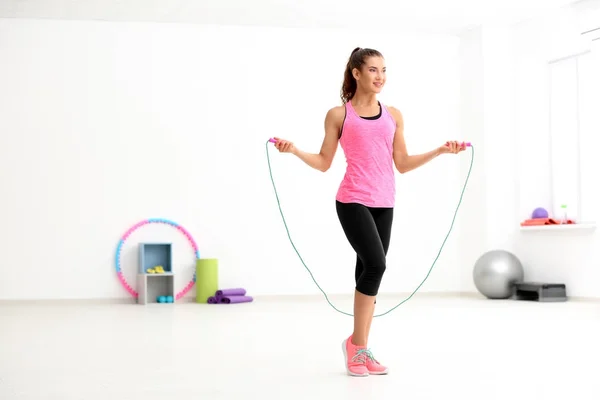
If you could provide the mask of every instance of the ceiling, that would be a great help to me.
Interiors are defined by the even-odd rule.
[[[208,24],[325,28],[356,28],[440,34],[456,34],[463,30],[489,22],[516,22],[573,2],[573,0],[419,0],[361,0],[154,0],[0,0],[0,18],[35,18],[122,21],[173,22]]]

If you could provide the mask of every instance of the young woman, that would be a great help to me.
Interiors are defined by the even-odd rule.
[[[386,374],[388,369],[377,361],[367,347],[368,339],[375,306],[375,301],[386,266],[386,258],[390,241],[396,192],[394,167],[400,174],[413,170],[445,153],[457,153],[465,149],[454,140],[424,154],[408,155],[403,132],[403,117],[400,111],[393,107],[381,104],[377,99],[386,81],[386,68],[384,58],[379,51],[367,48],[355,48],[351,54],[346,67],[341,93],[342,105],[330,109],[325,116],[325,135],[320,152],[316,154],[308,153],[299,149],[290,141],[276,138],[275,146],[281,152],[292,153],[312,168],[325,172],[330,168],[339,143],[344,151],[347,161],[347,169],[336,196],[336,209],[341,225],[350,244],[356,252],[354,307],[354,331],[342,344],[347,373],[353,376],[367,376],[371,374]]]

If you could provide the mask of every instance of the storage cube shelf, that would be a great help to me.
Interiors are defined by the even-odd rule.
[[[173,296],[173,303],[167,303],[170,304],[174,304],[175,300],[174,273],[151,274],[141,273],[137,275],[138,303],[141,304],[158,303],[157,297],[162,296]]]
[[[172,247],[171,243],[139,243],[139,270],[137,278],[138,304],[158,303],[158,296],[169,296],[173,297],[173,303],[166,304],[174,304],[175,298],[174,277],[172,263]],[[148,269],[157,267],[162,266],[164,273],[147,273]]]
[[[162,266],[165,273],[173,273],[172,264],[172,247],[171,243],[140,243],[139,248],[139,273],[145,274],[148,269],[158,266]]]

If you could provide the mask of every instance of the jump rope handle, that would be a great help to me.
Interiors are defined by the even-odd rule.
[[[471,147],[471,142],[462,142],[461,145],[463,147]],[[450,143],[446,142],[446,146],[448,146],[448,144]]]
[[[462,142],[462,145],[466,147],[471,147],[471,142]],[[276,143],[276,140],[274,138],[271,138],[270,137],[269,142],[274,143]],[[448,143],[445,144],[448,145]]]

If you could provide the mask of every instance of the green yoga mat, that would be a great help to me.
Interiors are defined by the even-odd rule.
[[[208,298],[215,295],[215,293],[218,289],[218,259],[198,259],[196,263],[196,303],[208,303]]]

